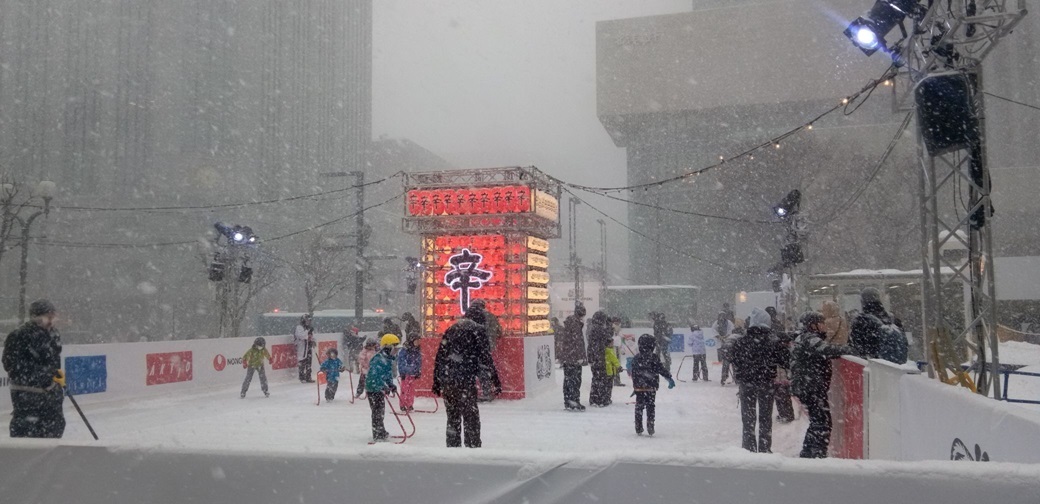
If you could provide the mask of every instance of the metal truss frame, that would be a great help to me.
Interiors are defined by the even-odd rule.
[[[919,132],[921,230],[923,277],[922,307],[925,344],[929,375],[950,383],[958,383],[995,398],[1001,398],[1000,386],[991,215],[991,190],[985,148],[985,112],[981,89],[981,62],[1004,36],[1008,35],[1026,13],[1024,0],[929,0],[925,13],[915,24],[911,38],[901,56],[907,70],[899,75],[906,84],[896,96],[895,109],[912,108],[915,87],[925,79],[946,73],[966,74],[971,82],[971,98],[978,121],[979,144],[950,152],[929,153]],[[967,285],[963,321],[955,320],[956,314],[944,309],[950,301],[947,297],[952,284]],[[967,348],[972,354],[973,367],[979,377],[974,382],[963,368],[959,348]],[[950,248],[967,250],[966,259],[944,255],[943,251]],[[973,225],[973,216],[984,215],[984,225]],[[967,203],[962,205],[963,187],[967,189]]]

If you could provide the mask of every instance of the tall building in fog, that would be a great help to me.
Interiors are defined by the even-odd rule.
[[[59,189],[54,205],[98,208],[208,205],[282,197],[317,191],[330,186],[322,173],[364,170],[371,136],[372,4],[370,0],[57,0],[45,2],[0,1],[0,169],[9,176],[32,183],[45,178],[57,182]],[[169,337],[161,331],[206,332],[210,296],[203,265],[191,245],[142,247],[136,245],[185,241],[204,236],[215,221],[243,221],[269,236],[309,225],[342,208],[337,203],[304,203],[152,212],[57,209],[41,230],[49,241],[67,244],[33,248],[30,296],[48,294],[66,308],[71,330],[94,334],[125,331],[127,337]],[[14,292],[11,258],[4,257],[2,286],[5,292]],[[0,311],[13,312],[13,303],[5,293]]]
[[[617,146],[627,148],[629,184],[651,183],[710,165],[809,121],[884,72],[890,62],[880,52],[868,59],[841,34],[847,23],[870,8],[871,1],[785,2],[738,0],[697,0],[692,12],[603,22],[597,24],[597,94],[599,118]],[[906,113],[893,111],[892,88],[882,87],[851,116],[836,112],[783,142],[779,149],[768,149],[680,183],[620,194],[643,205],[629,205],[629,223],[643,234],[630,239],[631,276],[645,283],[687,283],[702,286],[702,320],[710,320],[721,302],[732,302],[736,291],[770,289],[767,269],[778,262],[784,227],[760,222],[772,219],[771,208],[791,189],[801,189],[809,234],[802,273],[828,273],[856,268],[921,268],[916,149],[911,125],[878,177],[852,206],[842,211],[843,203],[862,186]],[[989,156],[997,215],[993,222],[997,257],[1034,255],[1040,205],[1032,194],[1040,181],[1037,144],[1029,139],[1040,125],[1036,111],[987,98]],[[1035,46],[1040,35],[1040,18],[1029,16],[986,60],[986,89],[1030,103],[1040,102]],[[670,212],[656,207],[727,217],[723,219]]]

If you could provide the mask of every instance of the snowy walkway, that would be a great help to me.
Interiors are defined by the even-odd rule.
[[[371,449],[366,443],[370,437],[368,401],[348,402],[345,381],[340,389],[340,400],[315,406],[317,392],[313,384],[271,383],[271,398],[264,398],[255,379],[247,399],[239,399],[237,388],[188,394],[175,394],[143,400],[81,403],[104,444],[110,446],[246,451],[256,449],[280,452],[346,452]],[[605,408],[590,407],[583,413],[563,410],[560,388],[523,401],[500,401],[481,405],[483,446],[487,449],[567,454],[613,453],[652,450],[661,454],[692,455],[739,450],[741,431],[735,385],[719,386],[716,366],[713,382],[677,382],[676,389],[658,392],[657,435],[652,438],[636,436],[633,426],[633,406],[625,404],[632,387],[614,388],[614,404]],[[435,448],[445,446],[445,417],[443,404],[437,414],[413,414],[418,433],[406,442],[407,446]],[[796,457],[807,424],[804,417],[787,426],[774,423],[774,452]],[[90,440],[89,434],[70,403],[66,401],[67,441]],[[583,402],[588,398],[589,370],[585,368]],[[392,433],[399,430],[388,410],[387,427]],[[419,408],[432,408],[432,399],[417,399]],[[0,428],[6,430],[7,417]]]

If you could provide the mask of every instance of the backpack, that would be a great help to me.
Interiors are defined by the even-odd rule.
[[[905,334],[893,323],[889,322],[883,324],[880,331],[881,339],[879,343],[879,357],[897,364],[902,364],[907,362],[908,358],[908,343]]]

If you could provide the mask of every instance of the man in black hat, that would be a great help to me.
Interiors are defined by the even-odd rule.
[[[61,438],[66,424],[63,412],[65,377],[61,365],[61,344],[59,335],[54,326],[57,314],[54,305],[46,300],[37,300],[30,305],[30,320],[8,335],[3,348],[2,364],[8,374],[13,408],[10,429],[10,437]]]

